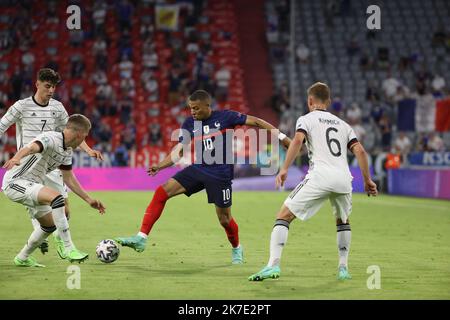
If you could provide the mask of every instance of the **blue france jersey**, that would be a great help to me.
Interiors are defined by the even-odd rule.
[[[234,160],[232,147],[233,143],[232,138],[232,133],[226,129],[232,129],[239,125],[244,125],[248,116],[235,111],[227,110],[222,111],[213,111],[208,119],[201,121],[194,121],[192,116],[186,119],[182,125],[179,142],[183,144],[188,144],[192,141],[195,157],[193,165],[203,173],[216,179],[225,180],[229,180],[233,179],[233,164]]]

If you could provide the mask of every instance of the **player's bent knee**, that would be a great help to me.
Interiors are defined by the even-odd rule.
[[[182,193],[186,192],[185,188],[177,181],[176,180],[171,178],[166,183],[161,186],[164,190],[166,193],[168,198],[178,195]]]
[[[280,211],[279,211],[277,215],[277,219],[288,221],[289,223],[293,221],[296,217],[287,207],[283,205],[283,206]]]

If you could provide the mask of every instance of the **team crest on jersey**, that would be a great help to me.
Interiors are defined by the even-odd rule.
[[[46,144],[50,143],[49,142],[49,138],[45,137],[42,137],[41,140],[43,142]]]
[[[208,134],[210,129],[209,126],[210,125],[205,125],[204,127],[203,125],[203,130],[204,134]]]

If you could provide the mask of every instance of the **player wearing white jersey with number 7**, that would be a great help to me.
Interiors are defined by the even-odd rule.
[[[35,95],[16,102],[10,107],[5,115],[0,120],[0,135],[4,134],[9,127],[16,123],[16,133],[17,151],[25,145],[32,141],[35,137],[44,132],[53,131],[61,132],[67,123],[68,115],[62,103],[52,98],[57,86],[61,79],[58,73],[48,68],[44,68],[38,71],[36,85],[37,90]],[[68,220],[70,216],[68,203],[68,196],[66,187],[63,182],[61,170],[56,169],[48,174],[44,182],[45,185],[59,191],[65,199],[65,213]],[[92,157],[102,161],[103,157],[100,152],[93,150],[83,141],[79,147]],[[55,241],[57,252],[62,259],[63,257],[63,243],[56,231],[55,234]],[[48,252],[48,245],[47,240],[41,244],[40,248],[42,253]],[[39,229],[40,225],[36,220],[32,218],[32,224],[35,229]],[[29,212],[32,217],[34,212]]]
[[[310,112],[297,120],[295,136],[288,149],[285,161],[276,178],[276,187],[283,186],[287,177],[288,169],[298,155],[304,141],[306,141],[310,161],[308,173],[302,182],[291,192],[278,213],[271,236],[270,247],[270,256],[267,266],[257,273],[250,276],[249,281],[261,281],[268,278],[278,278],[280,274],[280,261],[283,248],[287,241],[290,223],[296,218],[306,220],[316,214],[326,200],[330,200],[336,220],[337,230],[337,240],[339,259],[337,279],[341,280],[352,279],[348,270],[348,257],[351,239],[349,216],[352,210],[352,177],[348,167],[347,154],[347,149],[353,152],[356,157],[364,179],[364,187],[367,195],[377,196],[377,186],[371,179],[366,152],[361,144],[357,139],[353,130],[345,121],[326,111],[330,103],[330,90],[326,84],[317,82],[308,89],[308,107]]]
[[[62,240],[64,248],[62,254],[64,258],[71,262],[81,262],[88,258],[88,254],[78,250],[72,242],[69,225],[64,213],[65,202],[62,194],[57,190],[44,185],[46,175],[57,168],[61,169],[64,183],[77,195],[102,214],[105,212],[105,208],[101,202],[90,197],[81,186],[71,170],[73,150],[79,146],[88,134],[91,127],[90,121],[83,115],[75,114],[70,117],[63,132],[46,132],[39,135],[15,154],[13,158],[7,161],[3,167],[8,170],[3,179],[2,189],[6,197],[12,201],[19,203],[27,207],[34,218],[39,222],[40,226],[32,232],[26,244],[14,260],[15,265],[26,267],[44,267],[30,255],[49,235],[57,229]]]

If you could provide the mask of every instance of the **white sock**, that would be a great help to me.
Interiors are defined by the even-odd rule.
[[[53,220],[57,229],[58,234],[63,241],[66,251],[67,252],[75,248],[73,243],[71,239],[71,236],[67,219],[65,215],[64,204],[64,198],[61,196],[53,200],[52,205],[52,212]]]
[[[50,233],[44,232],[39,225],[39,228],[36,228],[31,234],[27,242],[27,243],[22,249],[17,256],[18,256],[18,258],[22,260],[26,260],[33,251],[50,235]]]
[[[32,217],[31,222],[33,226],[34,230],[39,229],[40,229],[41,226],[40,225],[39,221],[36,221],[38,220],[33,218]]]
[[[273,230],[271,234],[270,249],[270,256],[268,264],[270,267],[278,265],[279,267],[282,251],[287,241],[288,237],[289,226],[289,222],[284,220],[278,219],[275,224]]]
[[[348,257],[350,248],[351,240],[351,232],[350,225],[348,224],[339,224],[341,225],[337,225],[337,242],[339,258],[339,266],[343,266],[347,267],[348,265]]]

